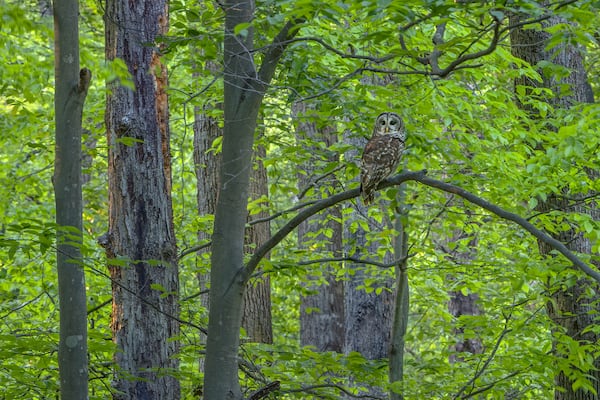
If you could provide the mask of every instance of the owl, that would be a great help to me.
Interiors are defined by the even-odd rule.
[[[371,139],[369,140],[364,149],[361,160],[361,181],[360,192],[365,205],[370,204],[374,199],[374,192],[381,181],[382,181],[395,171],[404,150],[405,146],[406,133],[404,124],[402,120],[397,114],[390,112],[384,112],[377,117]]]

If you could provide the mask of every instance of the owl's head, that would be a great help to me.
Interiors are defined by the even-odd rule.
[[[403,142],[406,137],[406,132],[405,128],[404,123],[400,116],[395,113],[391,112],[384,112],[379,115],[376,120],[373,135],[384,135],[388,134],[398,136]]]

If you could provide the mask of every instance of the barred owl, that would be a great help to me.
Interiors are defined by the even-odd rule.
[[[361,161],[361,183],[360,192],[365,205],[370,204],[374,198],[374,192],[381,181],[382,181],[395,171],[403,152],[405,145],[406,133],[404,124],[402,120],[397,114],[390,112],[386,112],[381,114],[377,117],[372,137],[365,146]]]

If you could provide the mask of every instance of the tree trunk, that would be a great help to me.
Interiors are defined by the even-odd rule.
[[[113,287],[113,312],[111,325],[117,349],[115,360],[118,368],[115,378],[114,399],[177,399],[180,395],[179,382],[172,376],[178,367],[176,356],[178,344],[174,338],[179,334],[178,315],[178,277],[176,244],[172,218],[171,191],[171,179],[166,68],[161,63],[158,37],[167,33],[168,26],[167,2],[146,0],[132,3],[119,0],[106,0],[106,55],[108,60],[122,59],[128,68],[135,89],[130,89],[115,83],[111,84],[107,100],[106,120],[109,150],[109,231],[106,247]]]
[[[88,399],[87,321],[86,294],[85,277],[81,250],[82,240],[82,171],[81,167],[82,115],[84,101],[90,84],[91,72],[85,68],[79,71],[78,1],[54,2],[55,47],[55,101],[56,137],[54,182],[57,232],[57,264],[60,316],[60,332],[58,357],[60,380],[60,397],[65,400]]]
[[[270,278],[267,274],[251,280],[246,287],[243,304],[242,325],[246,332],[247,340],[260,343],[273,343]],[[264,146],[258,146],[254,158],[252,175],[249,186],[251,200],[266,198],[268,194],[267,172],[262,160],[267,155]],[[270,236],[270,222],[266,221],[248,226],[246,230],[246,252],[251,255],[253,250],[266,242]],[[248,215],[248,221],[270,216],[268,211],[264,210],[252,215]]]
[[[399,206],[395,213],[394,228],[397,233],[394,239],[394,253],[397,260],[401,260],[395,267],[396,278],[395,299],[390,341],[389,358],[389,383],[400,382],[402,391],[404,388],[404,363],[405,341],[408,325],[410,298],[408,275],[408,233],[406,228],[408,217],[408,208],[406,205],[406,184],[401,184],[397,197]],[[390,400],[403,400],[403,394],[392,390],[390,393]]]
[[[459,324],[459,318],[462,316],[477,316],[483,314],[479,304],[479,295],[475,293],[469,293],[465,294],[461,291],[450,291],[449,296],[448,308],[449,312],[455,319],[455,323]],[[470,239],[466,251],[460,251],[458,246],[453,247],[449,246],[439,250],[446,252],[451,260],[456,260],[457,264],[469,264],[475,256],[474,252],[477,247],[477,238],[472,236],[461,230],[455,230],[454,234],[446,240],[444,244],[459,241],[466,239]],[[463,339],[464,327],[458,326],[453,329],[456,336],[456,341],[453,347],[454,352],[450,354],[449,359],[450,363],[461,362],[465,359],[459,353],[480,354],[485,350],[481,339],[477,338]],[[450,282],[457,281],[461,282],[464,277],[449,274],[446,279]],[[459,205],[465,209],[465,203],[459,200]],[[467,210],[466,214],[468,217],[469,213]]]
[[[222,128],[220,128],[216,119],[208,115],[198,108],[195,110],[194,133],[194,150],[195,171],[197,179],[197,202],[198,216],[203,217],[210,215],[214,216],[217,201],[218,185],[218,168],[221,156],[212,149],[213,142],[222,135]],[[210,272],[198,272],[199,289],[202,293],[200,297],[200,303],[207,311],[209,307],[209,294]],[[198,238],[199,244],[212,239],[212,225],[201,228],[198,232]],[[210,246],[198,251],[197,255],[203,265],[210,262]],[[204,356],[199,359],[199,369],[204,373]],[[204,344],[207,338],[200,332],[201,340]]]
[[[253,47],[253,27],[248,28],[244,35],[235,35],[234,30],[237,25],[251,22],[255,4],[251,1],[226,1],[226,7],[224,51],[224,127],[220,173],[220,185],[213,232],[210,281],[211,281],[208,337],[205,364],[204,389],[205,400],[241,399],[242,395],[238,379],[238,366],[237,362],[242,311],[242,305],[245,282],[243,274],[244,241],[254,133],[261,99],[250,93],[249,86],[254,66],[253,55],[249,52]]]
[[[450,300],[448,306],[449,312],[457,319],[463,315],[470,316],[474,316],[481,315],[481,311],[478,305],[479,297],[477,294],[470,293],[466,295],[459,291],[450,292]],[[480,338],[465,339],[461,337],[464,333],[464,329],[459,327],[454,329],[454,332],[457,336],[457,340],[453,347],[455,352],[450,355],[450,363],[461,362],[464,360],[459,354],[461,353],[480,354],[483,352],[484,348]]]
[[[363,285],[366,277],[363,264],[346,263],[346,269],[352,272],[346,281],[344,290],[345,296],[345,353],[353,351],[359,352],[368,359],[388,358],[390,341],[393,303],[393,294],[388,290],[384,290],[378,295],[375,291],[368,293],[359,287]],[[366,236],[367,232],[359,226],[355,232],[350,230],[352,218],[346,218],[344,222],[345,254],[349,256],[373,258],[377,253],[376,245],[368,246]],[[358,198],[355,204],[356,210],[354,218],[364,218],[367,214],[367,208]],[[346,142],[352,144],[354,149],[363,149],[366,142],[364,138],[346,137]],[[353,150],[346,153],[346,160],[360,160],[360,155],[357,150]],[[392,287],[393,282],[384,283],[388,289]],[[378,226],[372,225],[373,230],[380,229]],[[392,261],[390,256],[386,261]],[[379,205],[375,204],[370,207],[376,207]]]
[[[546,70],[538,70],[543,79],[541,83],[525,77],[515,80],[515,86],[522,85],[529,88],[541,87],[551,89],[556,96],[543,99],[556,108],[569,108],[578,103],[594,102],[583,65],[583,50],[566,40],[551,49],[546,49],[551,35],[543,30],[520,28],[511,31],[511,46],[513,54],[534,66],[543,60],[569,69],[569,75],[559,79]],[[600,311],[598,285],[589,278],[581,276],[572,286],[564,285],[560,289],[552,288],[551,298],[547,306],[548,315],[556,325],[555,331],[565,334],[573,340],[588,343],[598,343],[600,336],[595,330],[589,328],[595,325],[595,316]],[[600,220],[600,211],[594,202],[586,203],[580,200],[586,197],[585,193],[570,193],[568,188],[563,188],[561,193],[549,193],[545,201],[539,200],[538,211],[544,213],[553,210],[586,214],[596,220]],[[555,379],[556,389],[554,399],[559,400],[570,400],[597,399],[597,394],[575,387],[573,378],[566,375],[564,370],[558,370]],[[564,243],[570,250],[591,255],[591,242],[579,231],[572,228],[554,235],[554,237]],[[595,368],[587,371],[589,383],[600,394],[600,359],[596,358],[594,362]],[[556,15],[542,22],[543,29],[556,27],[566,22]],[[539,241],[541,254],[551,255],[551,247]],[[532,108],[520,101],[519,106],[531,113],[532,117],[539,117]],[[587,170],[587,174],[592,179],[598,179],[598,170]],[[569,355],[561,353],[555,336],[554,348],[560,358]],[[511,19],[511,25],[520,22],[522,16],[514,15]],[[544,144],[540,143],[538,147],[542,149]],[[565,90],[564,85],[568,85],[569,90]],[[599,268],[598,262],[592,261]],[[529,90],[528,95],[534,94]]]
[[[307,289],[315,291],[314,294],[302,296],[300,314],[300,339],[303,346],[310,345],[315,347],[318,351],[328,351],[343,352],[344,338],[344,286],[343,281],[339,280],[333,272],[333,266],[325,265],[319,274],[324,276],[326,284],[317,286],[309,282]],[[304,221],[298,228],[298,241],[300,246],[311,247],[315,243],[325,243],[324,248],[316,250],[323,253],[325,257],[340,257],[342,250],[342,234],[341,211],[339,207],[332,207],[325,213],[318,214]],[[306,121],[310,116],[310,107],[303,103],[295,103],[292,108],[295,119],[299,121],[297,127],[297,141],[300,143],[313,140],[324,140],[327,146],[333,145],[337,140],[335,129],[330,126],[323,129],[318,129],[315,123]],[[335,187],[335,175],[327,178],[315,176],[315,167],[317,160],[312,157],[301,169],[306,173],[298,175],[299,188],[302,192],[312,186],[315,192],[319,194],[321,185],[327,181],[327,187]],[[332,231],[331,238],[326,238],[320,235],[309,244],[309,234],[321,229],[328,229]],[[338,157],[332,154],[327,161],[337,161]],[[316,150],[309,147],[308,151]],[[318,281],[317,277],[310,280]],[[315,264],[314,269],[319,269]]]
[[[254,16],[254,2],[228,0],[225,4],[224,71],[224,125],[219,193],[215,218],[212,244],[209,325],[205,365],[204,388],[205,400],[241,399],[241,391],[238,379],[238,367],[237,362],[244,290],[253,269],[246,269],[243,262],[245,229],[247,218],[247,206],[254,136],[259,109],[268,84],[272,79],[279,60],[290,39],[297,33],[296,22],[287,22],[262,58],[262,64],[257,71],[253,55],[253,28],[250,24]],[[247,23],[247,28],[237,33],[235,28]]]

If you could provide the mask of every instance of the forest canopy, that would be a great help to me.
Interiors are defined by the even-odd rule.
[[[600,389],[600,294],[600,208],[599,11],[598,1],[269,1],[108,0],[0,1],[0,144],[0,183],[4,188],[0,209],[0,398],[127,399],[467,399],[594,399]],[[360,159],[378,114],[390,111],[400,115],[406,127],[406,144],[398,170],[378,188],[373,205],[365,206],[359,196]],[[82,347],[69,345],[78,335],[64,336],[67,305],[80,312]],[[82,224],[64,223],[60,194],[69,193],[82,200],[67,207]],[[84,385],[67,372],[70,362],[62,356],[78,350]],[[68,127],[82,136],[70,148],[60,139]],[[75,305],[68,293],[79,284],[83,304]],[[64,284],[64,270],[85,275]],[[77,16],[61,23],[63,5]],[[60,68],[79,59],[70,76]],[[62,47],[69,37],[78,56]],[[69,156],[74,169],[61,176]],[[64,27],[75,29],[66,39]]]

